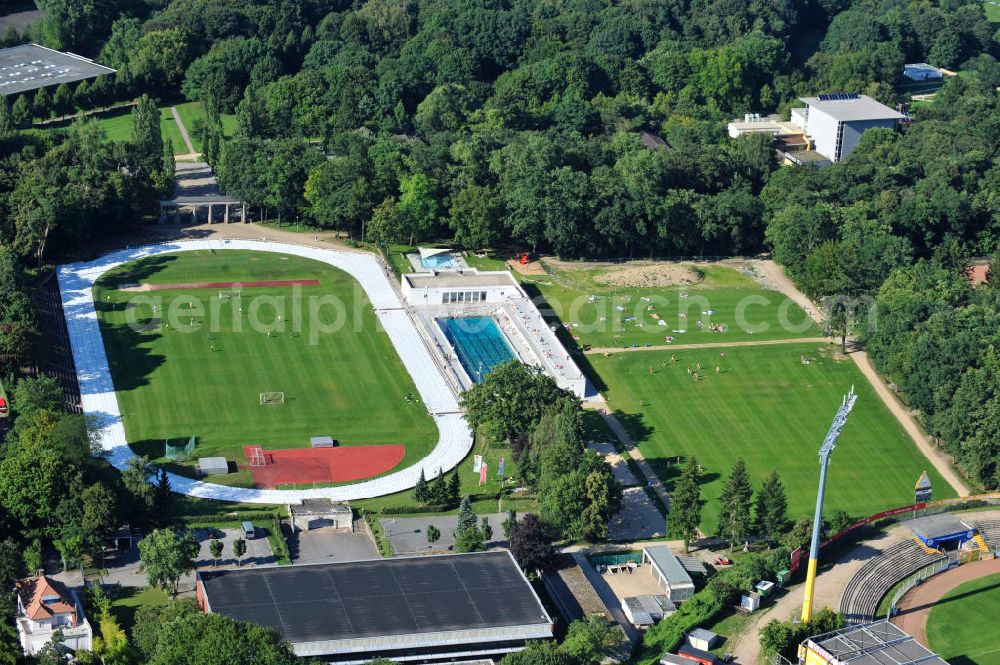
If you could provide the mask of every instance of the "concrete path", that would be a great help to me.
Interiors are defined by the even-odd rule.
[[[186,128],[175,105],[170,108],[172,116],[176,123],[182,138],[184,141],[190,154],[197,154]]]
[[[663,505],[669,507],[670,500],[664,486],[627,431],[611,411],[602,395],[597,399],[593,399],[585,403],[583,407],[593,409],[598,411],[630,456],[634,461],[647,482],[663,503]]]
[[[962,565],[934,576],[915,587],[904,596],[898,606],[899,613],[892,619],[893,623],[915,638],[921,644],[928,646],[926,630],[931,611],[936,603],[944,596],[956,587],[967,582],[991,575],[1000,573],[1000,559],[992,559]]]
[[[626,347],[599,347],[589,349],[584,353],[590,355],[630,352],[679,350],[687,350],[705,348],[727,348],[761,346],[806,343],[829,344],[834,342],[828,337],[807,337],[801,338],[770,340],[751,340],[731,342],[714,342],[683,344],[672,344]]]

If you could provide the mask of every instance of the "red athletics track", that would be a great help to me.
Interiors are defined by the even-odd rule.
[[[200,289],[227,289],[235,287],[247,288],[264,287],[311,286],[319,286],[321,281],[314,279],[304,280],[276,280],[254,281],[203,282],[191,283],[151,284],[144,284],[137,287],[129,287],[121,290],[142,291],[175,290]]]
[[[266,466],[249,467],[256,487],[271,489],[283,484],[300,484],[353,481],[372,477],[390,470],[402,461],[405,454],[405,445],[371,445],[327,448],[304,448],[265,450]],[[250,450],[257,446],[243,446],[243,452],[249,461]]]

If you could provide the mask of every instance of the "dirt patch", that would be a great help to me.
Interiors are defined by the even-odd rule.
[[[680,264],[666,263],[628,263],[610,268],[594,277],[594,281],[600,284],[618,287],[665,287],[687,285],[696,283],[703,279],[701,275],[689,266]]]
[[[523,275],[530,275],[534,276],[547,274],[544,269],[540,261],[530,261],[524,265],[517,260],[511,259],[506,262],[506,265],[512,270]]]

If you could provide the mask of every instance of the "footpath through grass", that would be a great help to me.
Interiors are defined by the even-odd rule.
[[[930,612],[927,627],[927,638],[931,648],[954,665],[1000,665],[1000,632],[997,628],[997,620],[1000,615],[1000,574],[994,574],[958,586],[943,597]]]
[[[422,459],[437,441],[437,430],[387,335],[379,327],[373,311],[359,284],[343,271],[306,259],[266,252],[223,250],[162,255],[134,262],[103,276],[94,291],[102,331],[127,435],[133,449],[163,463],[164,439],[185,440],[193,435],[199,437],[194,457],[225,456],[231,461],[245,462],[241,446],[259,444],[266,449],[308,447],[310,436],[331,435],[343,445],[405,444],[407,453],[398,469]],[[283,280],[318,279],[320,286],[245,288],[241,297],[219,301],[218,289],[169,290],[138,293],[119,289],[124,284],[168,284],[219,281]],[[165,323],[139,331],[127,325],[125,304],[131,300],[141,301],[134,311],[139,322]],[[211,481],[243,486],[251,484],[248,471],[206,478]],[[284,405],[260,406],[260,392],[284,391]],[[310,316],[310,298],[333,298],[337,304],[320,307],[316,316]],[[172,466],[179,472],[192,474],[194,461]],[[182,332],[177,323],[187,327],[193,321],[197,331]],[[344,324],[330,332],[339,316]],[[178,315],[170,322],[172,308]]]
[[[784,345],[617,354],[590,357],[594,369],[607,386],[606,397],[670,491],[679,469],[675,458],[695,455],[705,470],[703,528],[712,533],[717,527],[720,494],[725,477],[738,457],[743,456],[757,485],[773,468],[778,470],[786,487],[791,519],[812,513],[819,471],[817,452],[844,393],[854,384],[859,399],[835,451],[828,478],[826,514],[842,508],[857,517],[912,502],[913,486],[922,470],[928,471],[938,497],[954,496],[952,491],[918,450],[872,389],[853,362],[836,354],[834,345],[790,344]]]

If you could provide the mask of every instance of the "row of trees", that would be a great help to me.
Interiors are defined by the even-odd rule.
[[[971,479],[990,490],[1000,485],[1000,384],[998,380],[1000,365],[996,350],[1000,345],[1000,293],[994,271],[1000,263],[1000,255],[992,258],[988,283],[973,289],[962,272],[927,261],[893,271],[878,291],[874,306],[878,322],[864,337],[870,355],[877,368],[893,381],[909,406],[920,411],[927,430],[939,438]]]

